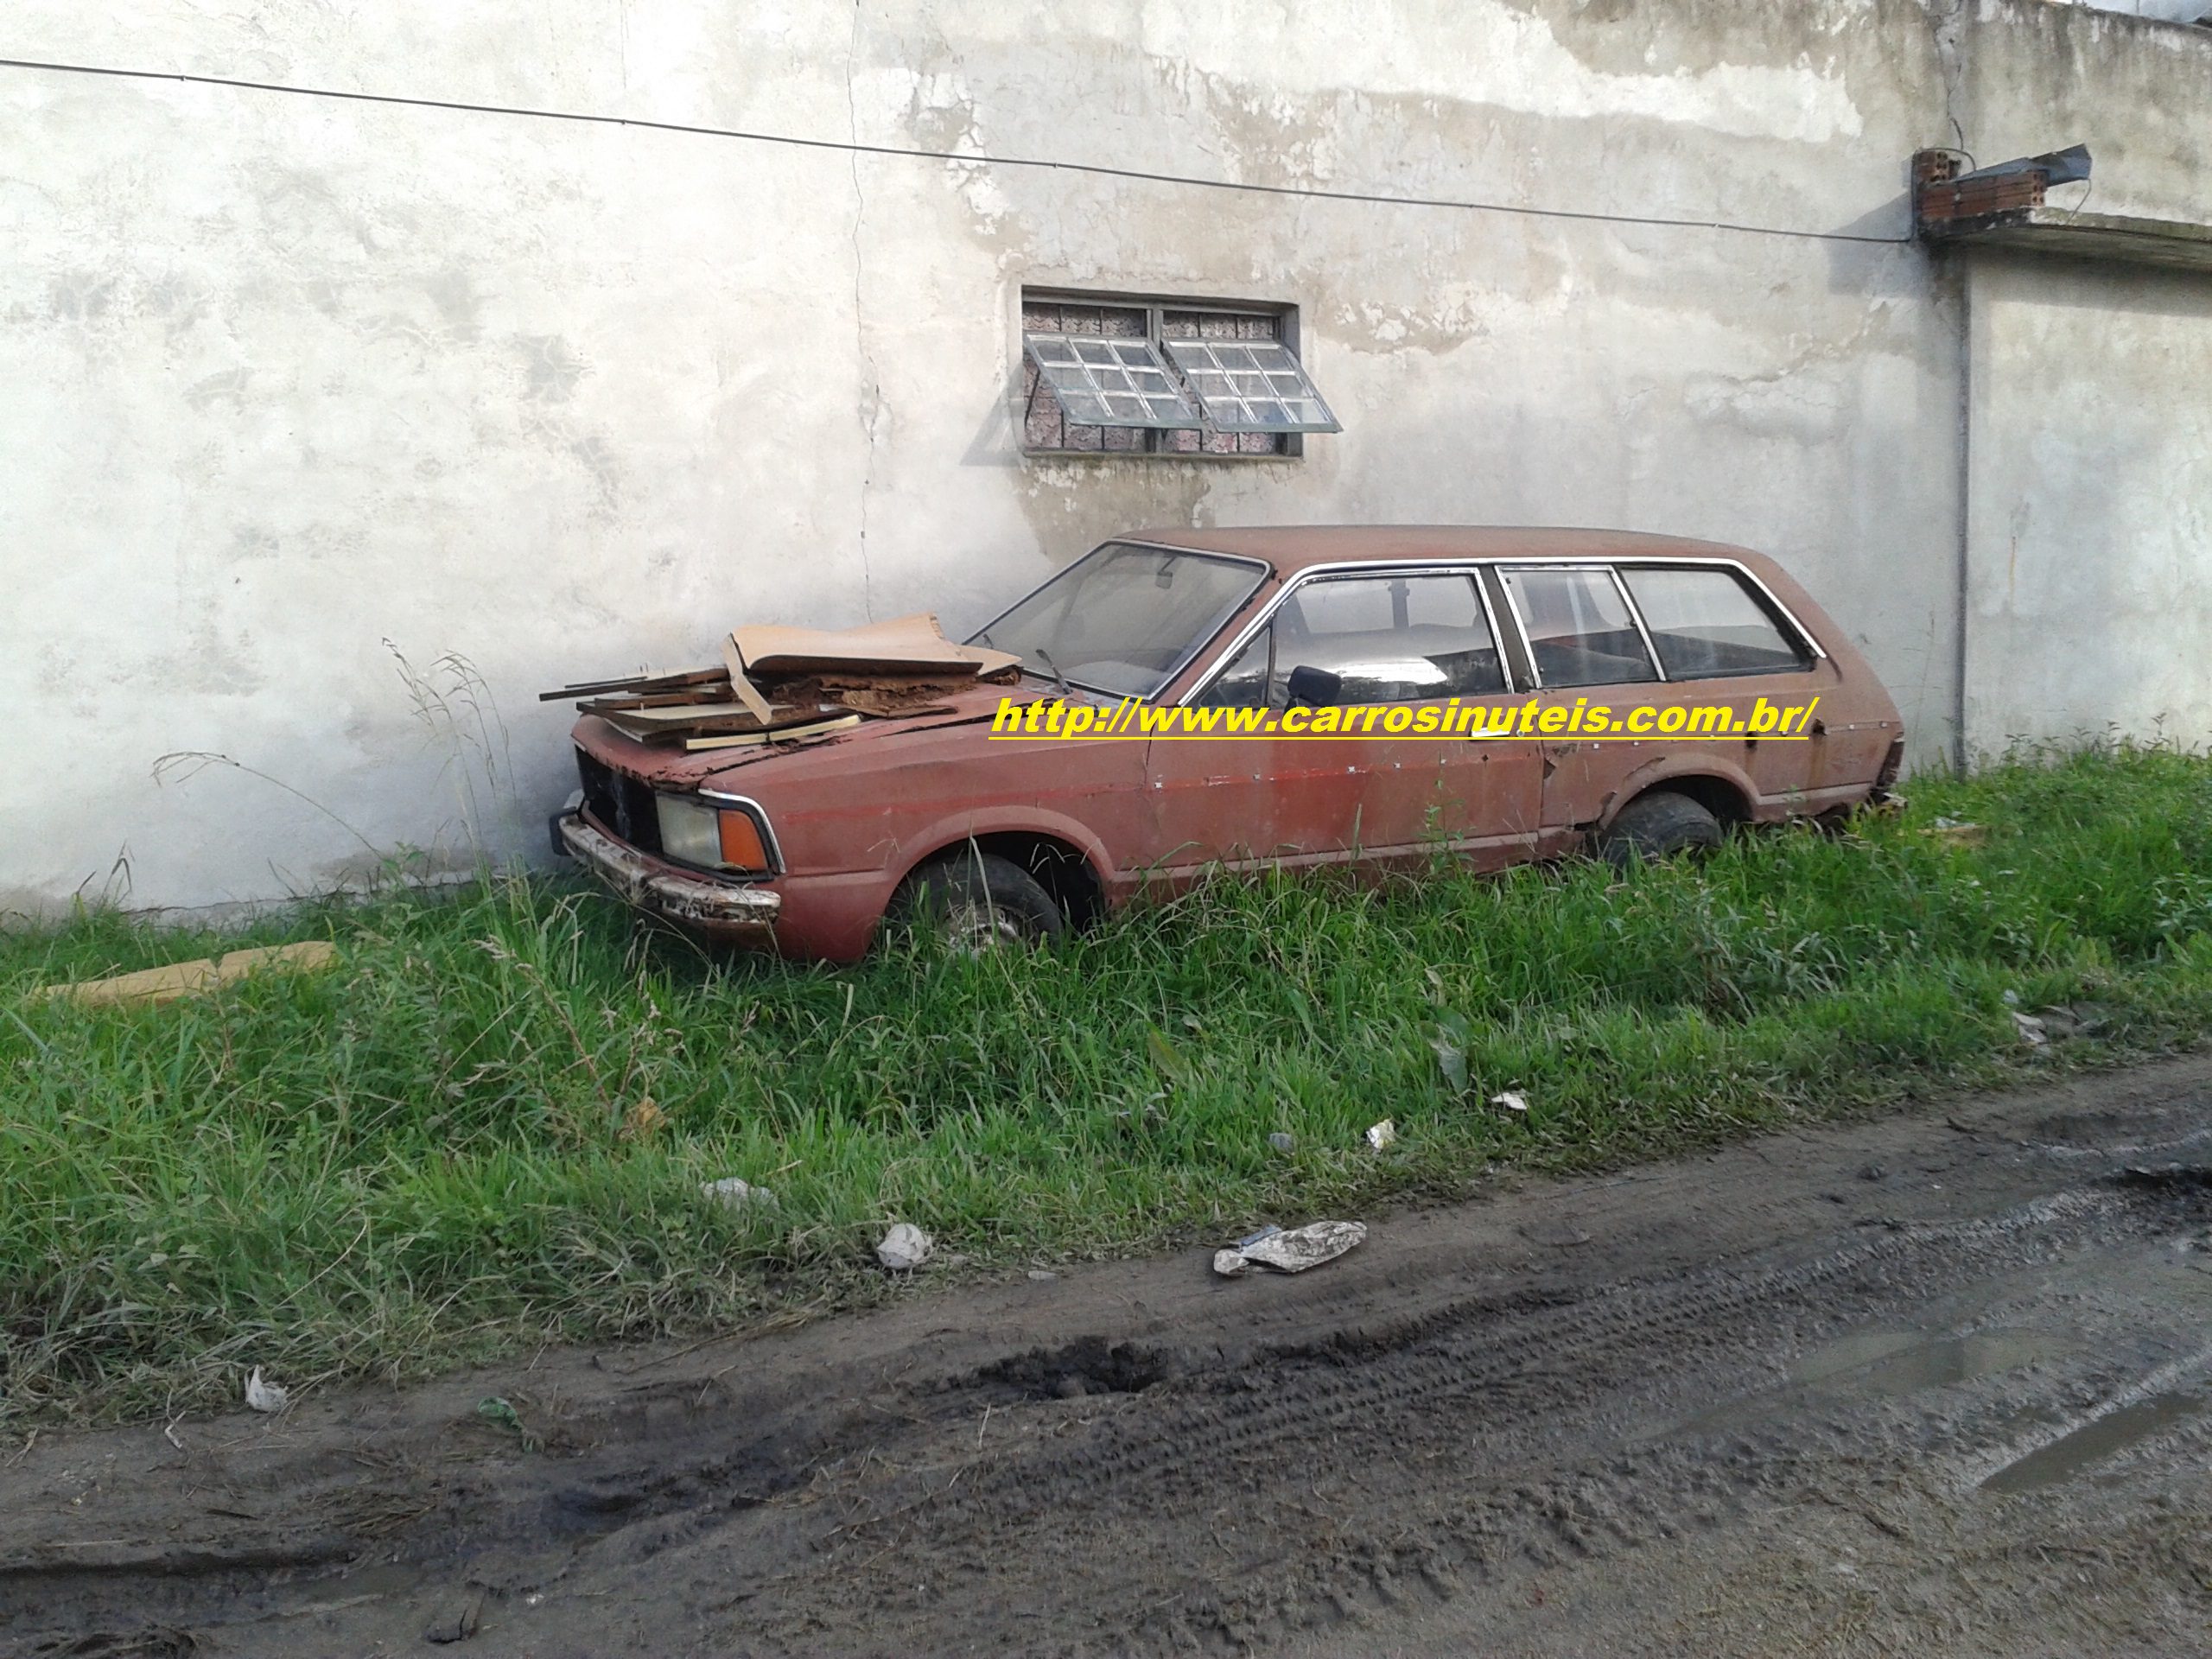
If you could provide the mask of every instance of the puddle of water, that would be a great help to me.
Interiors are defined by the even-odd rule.
[[[1797,1384],[1813,1384],[1888,1357],[1919,1344],[1926,1339],[1923,1333],[1907,1331],[1865,1331],[1853,1332],[1808,1352],[1793,1370],[1789,1381]]]
[[[2075,1351],[2073,1344],[2031,1330],[1994,1330],[1966,1336],[1934,1338],[1912,1332],[1865,1332],[1853,1333],[1808,1354],[1793,1373],[1790,1382],[1802,1385],[1821,1383],[1857,1395],[1890,1395],[1959,1383]]]
[[[2208,1402],[2199,1395],[2177,1392],[2156,1395],[2110,1413],[2014,1461],[1983,1480],[1981,1489],[1999,1495],[2026,1492],[2062,1482],[2119,1451],[2203,1411]]]
[[[2078,1344],[2031,1329],[2000,1329],[1961,1337],[1934,1337],[1920,1330],[1871,1330],[1853,1332],[1808,1352],[1777,1389],[1720,1402],[1675,1426],[1668,1433],[1696,1435],[1738,1430],[1799,1406],[1802,1389],[1861,1398],[1893,1396],[1930,1388],[1955,1385],[2044,1359],[2078,1352]]]

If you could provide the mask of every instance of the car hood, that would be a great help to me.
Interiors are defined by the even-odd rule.
[[[731,749],[695,751],[637,741],[594,715],[583,715],[573,729],[575,741],[601,761],[660,789],[677,791],[717,786],[716,780],[765,766],[773,769],[803,756],[817,764],[834,753],[855,768],[890,760],[899,747],[924,734],[990,721],[1005,700],[1022,705],[1057,699],[1057,689],[1027,677],[1017,685],[982,685],[951,693],[914,713],[887,717],[863,716],[859,725],[823,737]],[[1067,700],[1108,707],[1117,700],[1078,690]]]

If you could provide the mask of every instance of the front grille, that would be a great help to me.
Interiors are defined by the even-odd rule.
[[[619,839],[645,853],[658,855],[661,848],[654,791],[644,782],[620,773],[579,747],[576,753],[586,808],[595,819]]]

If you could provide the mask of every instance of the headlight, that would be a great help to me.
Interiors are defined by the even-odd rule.
[[[774,868],[763,825],[749,811],[737,808],[718,810],[694,798],[663,794],[655,798],[662,852],[667,858],[694,866],[751,874],[766,874]]]

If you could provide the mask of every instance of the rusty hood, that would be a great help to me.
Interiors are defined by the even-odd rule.
[[[1019,683],[980,685],[951,691],[914,713],[863,718],[857,726],[822,736],[735,748],[690,751],[639,741],[593,715],[582,715],[573,728],[574,741],[599,760],[661,790],[686,791],[712,785],[715,779],[766,766],[776,770],[804,756],[811,771],[835,754],[841,765],[858,769],[892,759],[896,749],[925,734],[991,721],[1004,700],[1020,705],[1058,698],[1058,688],[1027,676]],[[1075,689],[1067,700],[1107,705],[1115,699]]]

